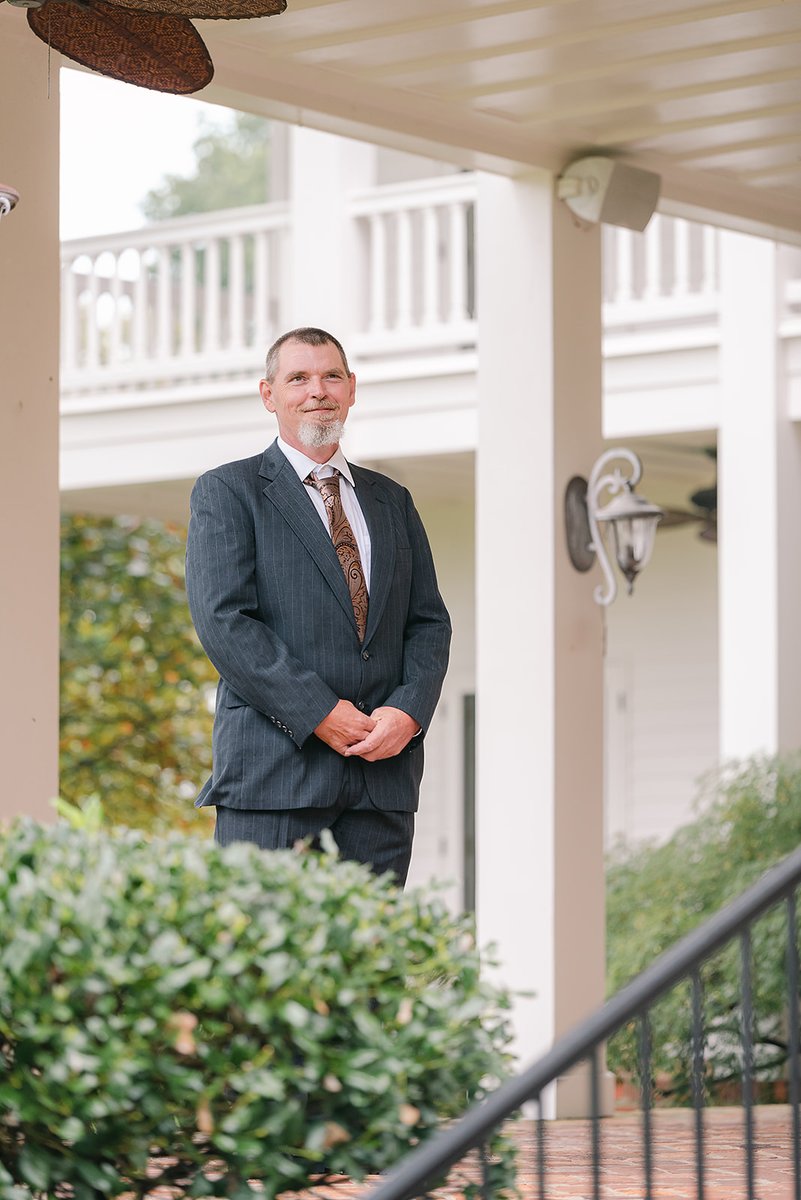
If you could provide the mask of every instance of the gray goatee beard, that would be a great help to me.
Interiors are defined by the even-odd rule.
[[[310,449],[318,449],[326,446],[338,444],[344,434],[344,423],[340,420],[326,421],[308,420],[302,422],[298,429],[298,438],[302,445]]]

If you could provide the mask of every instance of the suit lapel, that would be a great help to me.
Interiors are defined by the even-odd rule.
[[[364,642],[368,643],[379,623],[389,595],[395,569],[395,538],[393,530],[390,508],[379,485],[357,467],[351,466],[356,485],[356,494],[368,527],[371,543],[371,573],[367,624]]]
[[[279,512],[316,563],[343,609],[356,627],[352,604],[343,571],[330,538],[312,501],[291,465],[274,442],[264,453],[259,473],[266,482],[263,493]]]

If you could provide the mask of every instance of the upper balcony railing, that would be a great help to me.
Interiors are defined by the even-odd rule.
[[[285,205],[264,205],[169,220],[139,230],[67,242],[62,246],[62,390],[66,394],[124,387],[148,388],[245,369],[263,349],[265,327],[280,322],[282,263],[288,232],[288,213]]]
[[[127,233],[64,242],[62,249],[62,392],[66,397],[110,391],[156,389],[204,380],[223,381],[258,366],[271,334],[285,328],[289,237],[293,236],[289,206],[274,204],[169,220]],[[475,191],[473,176],[462,176],[373,189],[351,196],[348,215],[355,223],[362,250],[361,325],[352,340],[354,355],[361,358],[414,353],[475,349],[476,337],[472,227]]]
[[[355,337],[354,353],[364,357],[410,351],[475,347],[477,336],[475,297],[474,240],[473,233],[476,187],[473,175],[461,174],[455,177],[366,190],[352,196],[349,211],[359,225],[365,250],[366,314],[365,329]]]
[[[270,204],[170,220],[130,232],[65,242],[62,248],[62,393],[67,398],[205,384],[210,394],[225,395],[226,380],[256,371],[269,336],[286,327],[290,238],[304,235],[293,227],[290,205]],[[366,190],[349,197],[347,217],[355,223],[360,252],[354,266],[360,281],[356,323],[349,336],[355,358],[373,361],[436,353],[475,354],[477,342],[474,240],[476,177],[464,174]],[[677,341],[694,326],[715,327],[718,301],[718,232],[713,228],[656,215],[643,235],[609,227],[604,229],[604,321],[608,340],[622,334],[628,346],[641,330],[662,326]],[[801,306],[801,266],[797,252],[787,250],[787,317]]]
[[[684,319],[716,311],[718,287],[718,232],[715,228],[655,214],[643,234],[609,226],[603,228],[603,291],[605,324],[615,326],[632,320],[643,321],[680,317]]]

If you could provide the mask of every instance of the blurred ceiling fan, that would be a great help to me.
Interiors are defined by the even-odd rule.
[[[28,9],[27,20],[34,33],[50,47],[79,63],[112,78],[158,91],[182,94],[196,92],[208,84],[213,76],[214,68],[205,44],[190,19],[246,19],[280,14],[286,9],[286,0],[7,0],[12,6]]]
[[[717,542],[717,506],[718,500],[717,471],[710,485],[694,490],[688,497],[689,508],[681,508],[669,507],[665,508],[665,515],[658,528],[661,529],[678,528],[690,522],[700,522],[702,527],[698,535],[701,540]],[[698,452],[702,453],[714,462],[717,463],[717,450],[715,446],[698,447]],[[687,453],[688,447],[682,447],[683,452]]]

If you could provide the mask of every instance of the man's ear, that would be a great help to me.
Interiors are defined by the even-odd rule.
[[[354,373],[350,373],[349,377],[350,387],[350,395],[348,408],[352,407],[355,401],[356,385],[356,377]]]
[[[272,399],[272,388],[270,382],[263,378],[259,384],[260,393],[264,407],[271,413],[276,413],[275,405]]]

